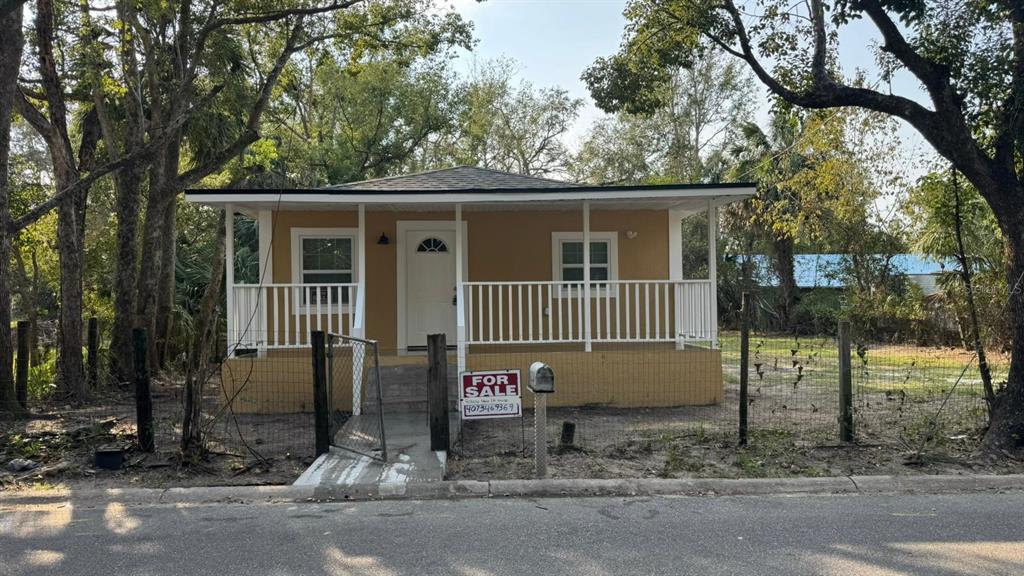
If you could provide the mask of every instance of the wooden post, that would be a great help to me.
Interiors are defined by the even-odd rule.
[[[748,415],[749,351],[750,313],[750,293],[745,291],[742,294],[740,321],[740,379],[739,402],[739,445],[745,447],[748,443]]]
[[[331,440],[329,422],[330,410],[326,378],[325,333],[321,331],[311,331],[311,341],[312,354],[315,446],[315,451],[317,456],[328,452]]]
[[[448,410],[447,369],[447,350],[445,334],[430,334],[428,338],[428,400],[430,435],[430,447],[432,451],[449,450],[450,432],[449,425]]]
[[[87,386],[91,389],[95,389],[98,384],[99,362],[99,339],[98,320],[95,316],[88,319],[87,340],[88,357],[87,376]]]
[[[143,328],[135,328],[133,332],[135,377],[135,390],[137,429],[137,440],[140,450],[147,452],[153,452],[155,448],[152,400],[149,371],[147,359],[147,330]]]
[[[547,453],[548,449],[547,444],[547,393],[534,393],[535,402],[534,419],[535,447],[534,445],[535,461],[535,477],[539,479],[547,478]]]
[[[850,324],[848,320],[841,320],[839,324],[839,428],[840,441],[851,443],[854,439],[854,420],[852,404],[852,369],[850,343]]]
[[[561,429],[560,440],[559,445],[562,447],[570,447],[574,445],[574,441],[576,428],[576,423],[568,421],[563,421]]]
[[[26,321],[18,321],[16,338],[17,340],[17,351],[15,375],[15,379],[16,399],[21,408],[27,410],[28,406],[27,391],[28,393],[28,382],[30,355],[30,322]]]

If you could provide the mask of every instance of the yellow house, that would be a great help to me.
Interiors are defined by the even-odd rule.
[[[445,333],[459,370],[525,368],[538,359],[551,364],[558,377],[558,390],[549,401],[554,405],[657,406],[716,403],[722,399],[721,357],[717,348],[716,242],[708,242],[708,279],[684,279],[681,218],[689,214],[707,211],[709,239],[717,237],[717,208],[752,195],[753,184],[586,186],[465,166],[307,190],[192,190],[186,200],[249,215],[258,221],[260,271],[258,284],[235,283],[232,219],[228,219],[227,316],[229,357],[242,350],[259,352],[255,358],[230,358],[224,367],[225,389],[230,392],[242,375],[281,392],[249,404],[249,410],[263,412],[312,410],[312,388],[300,378],[280,379],[273,368],[290,357],[308,358],[310,331],[319,330],[378,341],[382,365],[421,361],[428,334]],[[352,394],[347,383],[334,382],[336,398],[350,405]]]

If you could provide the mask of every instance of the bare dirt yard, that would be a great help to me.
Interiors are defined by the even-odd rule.
[[[291,483],[313,460],[312,414],[248,415],[219,412],[219,387],[215,381],[208,386],[205,406],[210,453],[204,461],[187,467],[180,466],[178,455],[182,409],[180,384],[172,381],[153,380],[153,404],[156,452],[140,452],[135,443],[135,408],[131,391],[111,390],[96,393],[86,405],[75,406],[50,402],[34,408],[28,419],[0,420],[0,489],[64,485],[72,487],[152,487],[282,484]],[[94,457],[97,447],[112,445],[125,447],[125,464],[120,470],[107,470],[95,466]]]
[[[548,459],[549,475],[556,478],[656,478],[738,478],[814,476],[986,473],[1024,473],[1024,461],[976,455],[980,430],[952,434],[936,433],[924,444],[907,439],[886,441],[865,438],[847,445],[819,433],[808,433],[797,426],[781,427],[750,426],[748,447],[739,447],[737,430],[706,421],[693,421],[695,414],[710,415],[702,409],[665,409],[644,411],[642,416],[618,410],[594,408],[549,411],[549,438],[558,439],[563,420],[576,424],[577,436],[573,446],[555,445]],[[449,459],[449,479],[516,479],[534,476],[532,416],[528,413],[522,427],[517,422],[467,422],[463,431],[462,449]]]

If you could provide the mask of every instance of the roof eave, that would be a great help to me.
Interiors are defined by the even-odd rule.
[[[754,194],[756,187],[750,183],[732,183],[720,185],[673,185],[518,189],[419,191],[302,190],[190,190],[186,192],[186,201],[209,204],[281,201],[295,204],[349,203],[376,204],[449,204],[453,203],[476,204],[507,203],[545,201],[550,202],[592,200],[616,201],[697,198],[720,199],[727,203],[742,200]]]

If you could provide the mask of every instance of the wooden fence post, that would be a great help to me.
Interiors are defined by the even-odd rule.
[[[749,340],[751,305],[749,292],[744,291],[742,294],[740,320],[740,378],[739,401],[739,446],[748,446],[748,412],[749,356]]]
[[[848,320],[841,320],[839,324],[839,428],[840,441],[851,443],[854,439],[854,419],[852,403],[852,369],[850,343],[850,324]]]
[[[155,451],[153,412],[149,370],[147,359],[147,330],[143,328],[134,328],[133,333],[135,376],[135,390],[137,429],[137,440],[141,450],[147,452]]]
[[[16,398],[19,405],[24,409],[28,410],[28,383],[30,354],[30,323],[27,321],[18,321],[16,330],[17,350],[15,373],[15,380]]]
[[[87,338],[88,359],[87,374],[87,387],[94,390],[98,384],[99,362],[99,339],[98,320],[95,316],[88,319]]]
[[[314,416],[315,444],[315,452],[316,456],[327,453],[331,442],[329,421],[330,415],[330,410],[326,376],[326,346],[325,333],[321,331],[312,331],[310,340],[312,353]]]
[[[430,334],[428,338],[428,360],[429,364],[428,375],[428,400],[431,451],[449,450],[450,434],[448,412],[447,356],[446,334]]]

